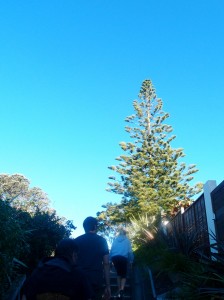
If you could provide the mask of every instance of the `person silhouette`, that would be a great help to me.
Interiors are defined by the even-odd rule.
[[[102,237],[97,234],[97,219],[90,216],[85,219],[83,223],[85,234],[80,236],[75,239],[78,245],[80,250],[78,258],[77,263],[82,269],[87,276],[92,287],[94,291],[94,295],[93,299],[102,299],[102,294],[105,299],[110,299],[111,294],[110,285],[110,274],[109,251],[107,241]],[[103,283],[103,276],[105,280],[105,288],[104,290]]]
[[[89,282],[84,272],[77,268],[76,263],[78,252],[78,246],[74,239],[67,238],[60,241],[56,248],[54,257],[44,258],[26,281],[23,288],[23,295],[22,300],[52,300],[56,299],[71,300],[91,300],[93,293]]]

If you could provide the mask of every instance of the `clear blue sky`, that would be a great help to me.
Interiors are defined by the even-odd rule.
[[[0,163],[0,173],[21,173],[31,181],[31,185],[40,187],[47,193],[59,215],[72,219],[78,228],[75,235],[82,233],[82,220],[89,215],[95,216],[105,202],[118,201],[119,197],[106,192],[107,177],[112,173],[106,168],[115,163],[115,158],[122,153],[118,145],[122,140],[127,141],[128,137],[124,130],[124,119],[133,112],[132,102],[137,96],[143,79],[151,79],[157,91],[157,95],[163,99],[165,111],[170,113],[169,122],[173,127],[177,137],[173,146],[184,148],[186,155],[185,163],[195,163],[199,169],[194,181],[205,182],[210,179],[216,180],[218,184],[224,179],[224,141],[223,137],[224,123],[224,28],[223,20],[224,0],[171,1],[165,0],[109,0],[28,0],[10,0],[1,2],[0,9],[0,101],[1,107],[0,128],[1,132]]]

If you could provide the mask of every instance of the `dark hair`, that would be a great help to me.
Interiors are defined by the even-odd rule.
[[[68,238],[61,240],[58,244],[55,251],[55,256],[58,257],[63,257],[67,259],[71,260],[73,253],[77,253],[78,251],[78,246],[74,239]]]
[[[97,219],[93,217],[88,217],[84,220],[83,225],[85,232],[93,231],[96,230],[97,224]]]

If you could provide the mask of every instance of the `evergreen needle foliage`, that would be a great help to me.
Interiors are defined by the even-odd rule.
[[[162,211],[168,216],[172,216],[179,207],[189,205],[193,196],[201,192],[202,184],[200,183],[190,187],[190,182],[193,178],[193,174],[198,171],[195,165],[186,166],[181,160],[185,155],[182,148],[172,148],[171,144],[175,137],[172,133],[173,129],[167,122],[170,115],[163,111],[163,103],[161,99],[157,97],[155,90],[150,80],[145,80],[142,84],[139,95],[139,99],[133,102],[134,114],[126,118],[127,126],[124,128],[130,137],[130,141],[126,142],[121,142],[120,146],[124,153],[116,159],[119,165],[108,167],[112,170],[117,173],[118,177],[110,176],[108,191],[114,193],[122,195],[122,199],[121,204],[117,205],[109,203],[105,206],[106,211],[98,214],[100,219],[116,221],[124,222],[124,220],[129,221],[133,216],[137,217],[142,213],[153,216]],[[118,212],[122,210],[123,218]]]

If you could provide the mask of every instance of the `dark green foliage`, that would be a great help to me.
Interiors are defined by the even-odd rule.
[[[13,258],[15,257],[19,258],[26,255],[28,252],[29,247],[26,241],[27,236],[27,232],[22,227],[20,215],[20,212],[11,207],[7,202],[0,200],[0,283],[1,281],[0,288],[0,296],[3,292],[3,290],[7,289],[10,285],[14,277],[13,266]]]
[[[29,189],[27,185],[28,181],[21,175],[14,175],[16,176],[0,175],[0,263],[0,298],[4,291],[8,289],[16,278],[18,274],[26,272],[31,272],[41,258],[52,254],[57,244],[62,238],[69,237],[71,233],[75,228],[71,221],[67,221],[57,216],[55,211],[49,208],[49,202],[44,200],[46,200],[44,191],[43,193],[39,188]],[[8,198],[14,196],[13,199]]]
[[[182,287],[182,281],[185,280],[185,274],[201,274],[203,270],[203,266],[195,259],[194,254],[194,243],[191,245],[192,239],[183,238],[181,243],[176,243],[178,236],[174,239],[167,236],[161,227],[154,235],[154,239],[149,239],[138,248],[135,253],[137,264],[144,266],[149,266],[153,274],[154,281],[157,294],[162,293],[167,293],[171,294],[166,299],[188,299],[187,297],[183,298],[178,293],[178,297],[173,290],[178,287]],[[184,241],[186,241],[189,251],[184,250]]]
[[[37,211],[29,220],[26,225],[29,230],[29,234],[27,238],[27,241],[29,245],[29,251],[31,255],[24,259],[25,263],[32,269],[36,266],[39,260],[43,257],[52,255],[53,252],[57,244],[62,238],[69,237],[71,233],[71,228],[69,229],[56,214],[54,211],[53,213],[47,212],[41,212]],[[76,228],[73,226],[74,230]]]
[[[196,300],[202,299],[206,300],[215,299],[224,299],[224,245],[222,241],[217,241],[212,245],[212,249],[217,251],[211,252],[211,256],[207,256],[203,253],[206,253],[207,245],[202,245],[198,246],[197,241],[196,232],[189,235],[185,233],[175,232],[171,235],[166,235],[163,230],[158,230],[153,239],[147,239],[135,252],[136,261],[140,265],[145,266],[149,266],[153,273],[157,294],[160,292],[167,293],[167,299],[189,299]]]
[[[213,233],[212,238],[214,242],[211,246],[211,257],[206,256],[202,253],[200,262],[204,268],[204,272],[194,277],[194,279],[190,281],[190,277],[189,274],[185,274],[186,278],[187,278],[183,284],[184,291],[197,296],[197,297],[190,299],[224,299],[224,242],[217,239]]]

